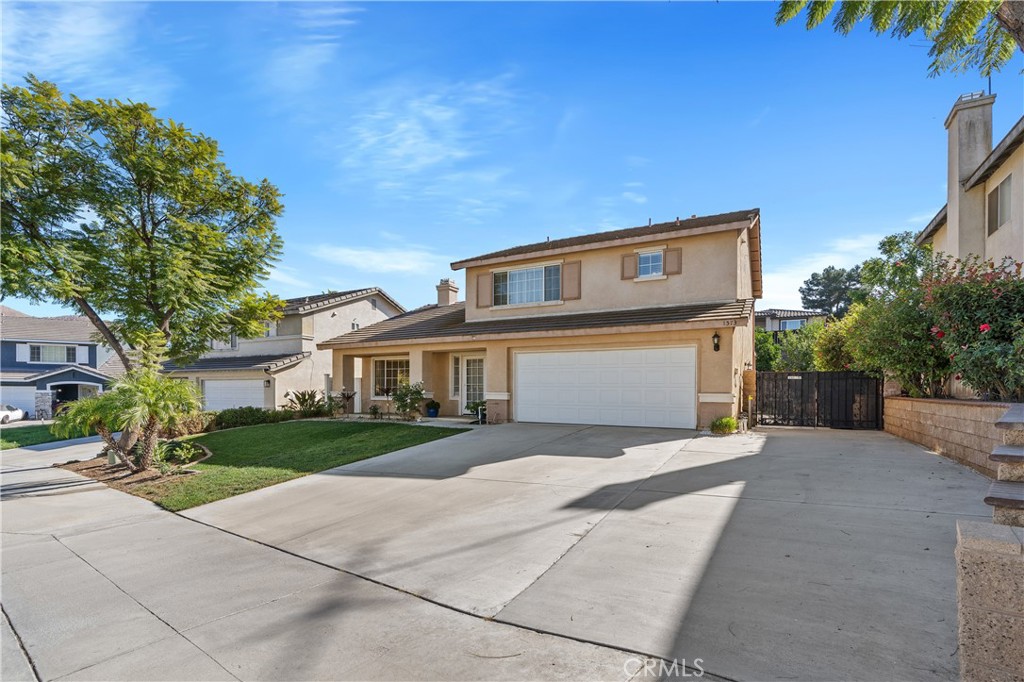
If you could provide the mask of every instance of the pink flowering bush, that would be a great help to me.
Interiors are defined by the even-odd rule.
[[[1022,275],[1023,264],[1008,257],[998,264],[974,258],[952,260],[947,258],[937,261],[932,271],[923,279],[924,307],[933,320],[932,335],[949,355],[951,368],[965,384],[987,398],[1001,400],[1024,401],[1024,279]]]

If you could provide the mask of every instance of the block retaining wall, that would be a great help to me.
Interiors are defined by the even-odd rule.
[[[901,438],[917,443],[943,456],[970,467],[992,478],[996,478],[997,464],[988,460],[993,448],[1003,443],[1002,432],[993,425],[1009,408],[1009,404],[971,400],[947,400],[898,397],[885,397],[884,422],[886,431]]]

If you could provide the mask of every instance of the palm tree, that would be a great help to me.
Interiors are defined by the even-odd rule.
[[[162,375],[153,367],[144,367],[127,373],[114,383],[108,392],[71,403],[57,415],[53,429],[56,434],[65,436],[97,434],[131,472],[144,470],[152,466],[159,434],[162,429],[174,427],[182,418],[199,410],[201,403],[197,387],[191,382],[173,379]],[[119,431],[120,437],[113,437]]]

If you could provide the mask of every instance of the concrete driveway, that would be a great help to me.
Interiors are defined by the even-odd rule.
[[[784,429],[721,438],[697,436],[694,432],[603,427],[511,424],[484,428],[187,511],[191,518],[470,613],[543,632],[671,659],[700,660],[704,670],[733,679],[956,679],[955,518],[990,515],[982,500],[988,482],[983,477],[904,441],[879,432]]]

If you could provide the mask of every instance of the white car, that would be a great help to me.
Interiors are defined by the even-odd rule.
[[[16,421],[24,419],[26,415],[25,411],[10,405],[0,405],[0,424],[7,424],[12,421]]]

